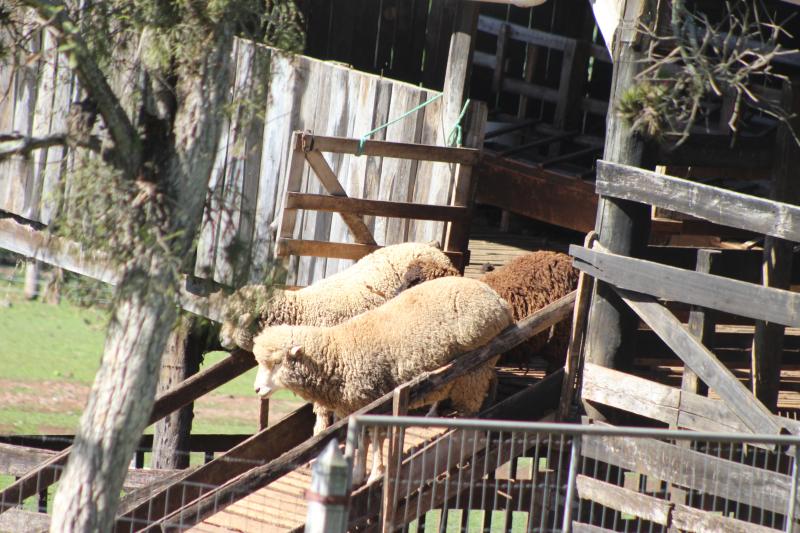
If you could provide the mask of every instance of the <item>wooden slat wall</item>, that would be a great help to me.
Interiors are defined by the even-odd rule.
[[[209,185],[208,210],[204,215],[197,251],[194,275],[232,286],[265,280],[275,238],[270,225],[281,210],[291,134],[295,130],[312,130],[315,134],[357,138],[440,93],[360,72],[340,65],[285,53],[237,40],[235,70],[229,98],[232,103],[245,98],[264,103],[255,119],[247,121],[248,108],[235,108],[225,120]],[[325,153],[325,158],[350,197],[447,205],[454,180],[454,166],[389,158]],[[0,103],[0,131],[19,131],[42,134],[63,130],[70,102],[80,98],[73,77],[53,49],[13,79],[5,68],[0,75],[0,90],[11,87]],[[59,147],[35,153],[29,160],[19,158],[0,164],[0,208],[37,222],[50,223],[56,211],[54,190],[62,185],[67,190],[65,209],[69,215],[69,171],[76,158]],[[372,135],[371,139],[444,145],[460,109],[440,100]],[[365,217],[380,245],[418,240],[444,240],[442,222]],[[302,211],[293,237],[319,241],[352,242],[352,237],[338,214]],[[350,265],[352,260],[309,257],[291,258],[287,283],[304,286]],[[302,178],[300,192],[325,193],[319,181],[307,167]],[[122,86],[131,75],[120,72],[113,82]],[[53,45],[47,37],[43,47],[49,51]]]

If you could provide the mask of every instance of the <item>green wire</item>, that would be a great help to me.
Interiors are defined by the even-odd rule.
[[[435,96],[411,109],[405,113],[386,123],[366,133],[360,137],[356,156],[362,156],[365,142],[368,138],[377,132],[401,120],[432,103],[443,96],[444,93],[440,93]],[[462,138],[462,129],[461,122],[471,101],[467,99],[455,124],[448,134],[447,140],[448,146],[461,146]]]

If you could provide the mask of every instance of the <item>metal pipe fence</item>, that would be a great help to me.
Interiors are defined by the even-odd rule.
[[[799,437],[786,435],[747,435],[604,426],[364,415],[350,418],[345,456],[352,462],[365,451],[360,447],[365,437],[385,434],[389,446],[384,446],[386,481],[379,489],[374,486],[356,486],[351,492],[348,531],[430,531],[593,532],[742,531],[799,531],[797,501]]]

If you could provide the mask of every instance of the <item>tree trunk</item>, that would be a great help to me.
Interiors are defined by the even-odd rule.
[[[157,390],[159,395],[167,391],[192,375],[198,372],[203,352],[206,348],[206,328],[199,324],[196,317],[188,315],[182,317],[171,333],[163,359]],[[193,403],[171,414],[155,424],[153,447],[152,467],[159,469],[184,469],[189,467],[189,445],[193,416]]]
[[[108,331],[103,358],[76,436],[74,446],[55,498],[50,531],[86,532],[111,531],[120,494],[129,463],[152,410],[162,355],[177,315],[175,294],[179,281],[168,261],[153,259],[146,266],[143,260],[126,268],[118,290],[119,296]],[[207,55],[194,61],[179,73],[175,94],[178,105],[173,126],[174,145],[160,147],[171,152],[151,158],[163,167],[169,199],[170,226],[167,235],[181,235],[170,240],[173,257],[190,259],[193,255],[193,241],[202,218],[206,191],[219,138],[223,106],[230,89],[233,28],[237,17],[222,15],[206,48]],[[90,82],[83,87],[90,93],[94,92]],[[197,20],[198,27],[202,27],[206,21]]]
[[[127,469],[151,413],[162,352],[176,318],[176,307],[168,293],[153,286],[168,287],[174,284],[167,269],[155,267],[149,273],[137,265],[127,268],[121,284],[123,294],[116,308],[109,326],[103,357],[91,391],[87,406],[81,418],[79,430],[55,499],[51,531],[107,531],[111,529]]]

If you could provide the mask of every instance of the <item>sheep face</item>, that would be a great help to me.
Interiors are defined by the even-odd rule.
[[[254,385],[255,392],[262,398],[267,398],[273,394],[276,390],[286,388],[283,377],[288,362],[299,356],[301,351],[299,346],[295,346],[287,350],[281,349],[275,350],[264,356],[261,350],[261,356],[257,356],[258,364],[258,370]]]

